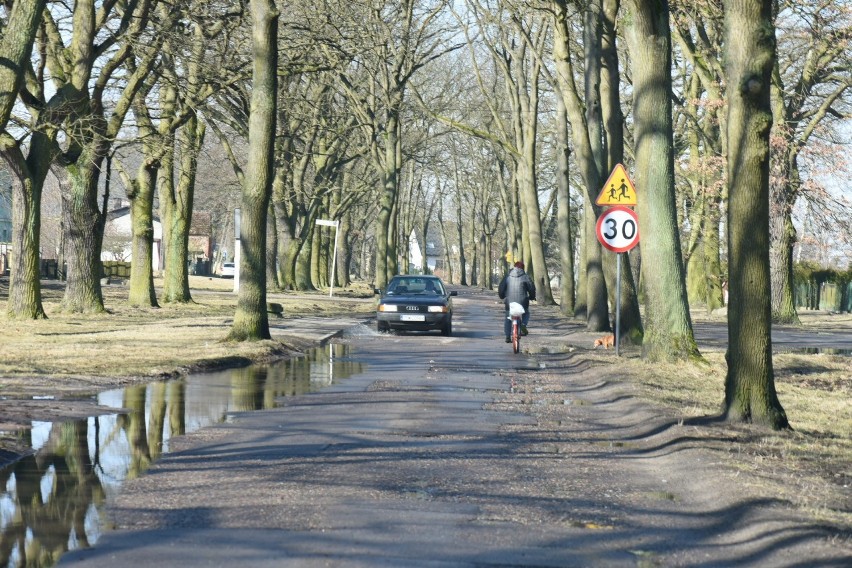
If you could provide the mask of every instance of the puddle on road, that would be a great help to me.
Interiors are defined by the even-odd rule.
[[[346,360],[350,345],[332,344],[311,351],[305,356],[267,366],[258,366],[190,376],[172,381],[145,384],[101,393],[96,398],[100,405],[127,410],[127,413],[100,416],[63,423],[33,422],[31,430],[22,430],[17,436],[34,450],[32,454],[0,470],[0,566],[17,567],[53,566],[65,551],[92,546],[109,526],[102,508],[118,492],[124,480],[138,476],[168,450],[171,438],[231,419],[231,413],[268,409],[277,406],[276,399],[316,391],[362,371],[363,364]]]

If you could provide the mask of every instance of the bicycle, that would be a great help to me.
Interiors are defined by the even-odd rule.
[[[511,341],[513,348],[513,353],[518,354],[520,347],[520,343],[522,318],[525,311],[522,305],[512,302],[509,306],[509,318],[512,322],[511,327]]]

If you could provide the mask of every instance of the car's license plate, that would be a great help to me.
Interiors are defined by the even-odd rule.
[[[426,316],[422,315],[402,314],[400,317],[401,321],[416,322],[424,322]]]

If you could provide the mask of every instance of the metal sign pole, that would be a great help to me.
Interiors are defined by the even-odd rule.
[[[329,296],[332,297],[333,295],[333,286],[335,277],[336,261],[337,248],[338,244],[339,226],[339,220],[336,220],[334,226],[335,230],[335,234],[331,272],[329,279],[330,283],[330,289]]]
[[[622,253],[617,253],[617,276],[616,285],[617,289],[616,294],[616,316],[615,335],[614,339],[616,356],[620,356],[619,348],[620,344],[620,314],[621,292],[621,261]]]
[[[338,239],[339,229],[339,220],[332,220],[316,219],[315,225],[334,227],[335,231],[334,251],[333,254],[330,281],[330,289],[329,296],[333,297],[333,287],[336,265],[336,259]]]
[[[235,241],[234,250],[234,293],[239,293],[240,285],[240,274],[241,252],[241,209],[236,207],[234,214]]]

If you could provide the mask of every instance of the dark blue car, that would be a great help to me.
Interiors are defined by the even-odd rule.
[[[457,295],[457,291],[448,291],[440,279],[436,276],[416,275],[398,275],[393,277],[384,291],[376,288],[375,292],[380,295],[377,307],[377,331],[384,332],[394,330],[426,331],[435,330],[440,331],[442,335],[448,336],[452,335],[452,316],[453,312],[452,297]]]

